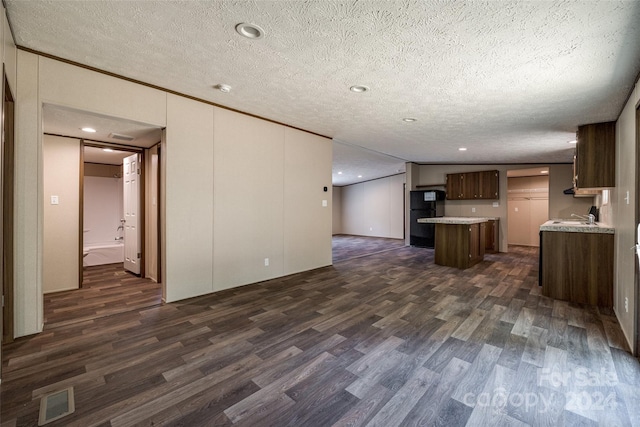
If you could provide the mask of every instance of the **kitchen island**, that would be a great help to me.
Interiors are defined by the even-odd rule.
[[[474,217],[438,217],[434,218],[421,218],[416,221],[423,223],[435,223],[435,249],[434,260],[436,264],[446,266],[462,269],[466,269],[480,262],[484,259],[485,249],[485,230],[486,224],[489,220],[493,220],[496,218]]]
[[[539,281],[542,288],[542,295],[556,299],[608,308],[613,308],[614,228],[601,224],[589,224],[585,221],[551,220],[540,226],[540,252]]]

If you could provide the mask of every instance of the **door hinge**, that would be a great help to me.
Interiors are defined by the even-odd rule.
[[[4,295],[2,295],[1,300],[1,306],[4,307],[5,305],[5,299]]]
[[[141,258],[141,254],[139,251],[137,254],[137,258],[140,259]]]
[[[141,170],[139,169],[137,169],[137,174],[140,175],[141,174]]]

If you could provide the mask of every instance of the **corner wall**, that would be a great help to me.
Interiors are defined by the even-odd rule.
[[[42,105],[49,104],[135,121],[166,128],[162,144],[161,175],[161,200],[165,213],[161,223],[164,231],[162,269],[166,302],[170,302],[331,264],[331,183],[332,141],[326,138],[196,101],[23,51],[18,51],[19,78],[16,105],[16,252],[15,256],[16,290],[15,295],[16,337],[41,332],[43,325],[42,286],[43,246]]]
[[[388,177],[342,187],[342,233],[352,235],[404,239],[404,173]]]
[[[336,187],[334,186],[332,190],[332,199],[333,203],[332,206],[332,235],[342,234],[342,187]]]
[[[636,187],[636,176],[640,171],[636,171],[636,140],[637,136],[636,121],[636,105],[640,100],[640,92],[637,81],[635,87],[630,97],[616,123],[616,187],[611,190],[611,200],[613,223],[615,230],[615,255],[614,300],[614,310],[626,337],[632,349],[636,346],[635,342],[637,325],[634,319],[636,309],[635,266],[638,261],[634,251],[629,249],[635,245],[636,233],[635,208],[638,191]],[[625,299],[628,299],[628,312],[625,308]]]

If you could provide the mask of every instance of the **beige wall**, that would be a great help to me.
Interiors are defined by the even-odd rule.
[[[294,129],[285,127],[284,164],[284,274],[290,274],[332,264],[332,243],[331,238],[332,204],[332,142],[328,139]]]
[[[43,139],[44,218],[43,227],[44,232],[43,241],[43,292],[48,293],[79,288],[79,211],[80,207],[79,186],[80,141],[76,139],[58,137],[45,135]],[[58,205],[51,204],[51,198],[54,194],[60,200]]]
[[[549,175],[539,176],[507,177],[508,199],[507,203],[508,211],[507,220],[508,240],[509,244],[539,247],[539,227],[550,218],[548,213],[549,205],[548,195],[549,189]]]
[[[549,174],[550,178],[549,185],[549,218],[554,219],[570,219],[572,213],[583,215],[587,215],[590,207],[595,204],[594,197],[575,197],[563,194],[563,190],[571,188],[573,171],[572,165],[549,165]]]
[[[404,173],[384,178],[342,187],[342,232],[345,234],[404,239]]]
[[[113,165],[93,163],[88,163],[84,162],[84,176],[105,177],[111,178],[118,174],[122,174],[122,165]]]
[[[214,156],[213,137],[214,106],[196,102],[169,93],[167,97],[167,116],[166,145],[163,149],[163,154],[166,158],[165,182],[166,186],[166,228],[165,232],[166,252],[166,269],[162,272],[166,285],[165,301],[170,302],[211,292],[213,287],[213,228],[214,224],[213,201]]]
[[[336,187],[334,186],[332,190],[332,235],[342,234],[342,187]]]
[[[159,167],[158,156],[158,147],[157,145],[145,151],[145,215],[145,273],[146,277],[158,282],[158,226],[158,189],[158,171]],[[85,171],[87,165],[85,163]]]
[[[42,292],[43,217],[42,140],[41,110],[44,102],[141,122],[167,128],[163,141],[161,200],[166,214],[163,223],[163,288],[168,302],[204,294],[214,291],[331,264],[331,222],[332,202],[331,179],[331,141],[327,139],[94,72],[19,50],[18,63],[20,74],[16,118],[17,194],[21,195],[16,202],[16,337],[42,331]],[[264,258],[269,258],[269,266],[265,266]]]
[[[637,324],[635,324],[634,319],[636,297],[634,281],[635,266],[638,261],[634,253],[630,248],[634,246],[636,237],[635,206],[639,190],[636,186],[636,174],[640,171],[636,171],[636,139],[637,131],[636,127],[635,108],[640,99],[640,92],[637,82],[631,96],[618,119],[616,127],[616,187],[611,191],[612,221],[615,228],[615,250],[616,256],[614,286],[614,308],[626,337],[632,348],[634,349]],[[628,311],[625,310],[625,299],[628,299]],[[627,191],[629,195],[627,202],[626,198]]]

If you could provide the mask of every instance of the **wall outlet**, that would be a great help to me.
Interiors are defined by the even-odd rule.
[[[625,308],[625,312],[628,313],[628,297],[625,297],[624,308]]]
[[[264,266],[269,266],[269,258],[265,258],[264,261]]]
[[[59,203],[59,197],[56,195],[52,195],[51,198],[50,204],[53,205],[58,205]]]
[[[474,207],[472,207],[471,210],[472,213],[475,213],[476,212],[476,208]]]

